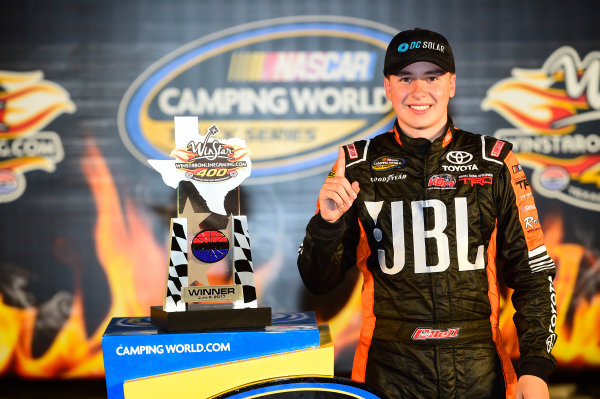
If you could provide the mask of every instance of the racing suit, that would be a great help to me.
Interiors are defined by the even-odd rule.
[[[396,122],[392,130],[368,140],[358,141],[344,147],[346,164],[345,175],[350,182],[358,181],[361,189],[351,208],[335,224],[324,221],[318,212],[309,222],[298,260],[299,271],[306,286],[314,293],[324,293],[338,285],[349,268],[357,266],[363,274],[362,303],[362,324],[352,372],[352,379],[366,382],[392,398],[515,398],[517,375],[501,340],[499,328],[499,282],[501,278],[513,291],[514,319],[519,339],[520,358],[517,369],[518,375],[531,374],[547,380],[556,363],[551,351],[555,341],[556,303],[553,281],[555,266],[546,249],[531,189],[509,143],[490,137],[459,130],[449,118],[445,133],[431,143],[428,139],[407,137]]]

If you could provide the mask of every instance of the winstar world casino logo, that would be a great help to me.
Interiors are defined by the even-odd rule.
[[[215,124],[221,129],[220,138],[243,138],[252,155],[253,169],[249,183],[262,183],[285,180],[328,170],[336,159],[338,146],[390,129],[394,118],[391,104],[387,101],[383,87],[383,54],[396,29],[368,21],[344,17],[302,16],[261,21],[217,32],[190,43],[165,56],[140,75],[125,94],[120,106],[118,120],[121,137],[129,150],[143,163],[148,159],[167,159],[173,144],[173,116],[198,116],[201,131]]]
[[[514,128],[501,129],[495,132],[496,137],[513,143],[513,149],[523,165],[533,169],[531,184],[537,192],[549,198],[556,198],[575,206],[594,211],[600,211],[600,51],[592,51],[582,60],[573,48],[566,46],[558,49],[548,57],[540,69],[513,69],[510,77],[499,82],[490,88],[481,109],[496,111],[512,124]]]
[[[49,131],[40,131],[61,114],[65,112],[74,113],[76,108],[69,95],[62,87],[54,83],[43,79],[42,71],[24,72],[0,71],[0,203],[13,201],[17,199],[24,193],[26,186],[25,173],[37,170],[43,170],[47,172],[54,172],[57,163],[63,160],[64,155],[61,138],[57,133]]]

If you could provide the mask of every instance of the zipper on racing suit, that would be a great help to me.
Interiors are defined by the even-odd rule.
[[[431,173],[428,169],[428,159],[431,153],[432,147],[431,145],[429,149],[424,155],[423,162],[423,188],[424,196],[423,194],[424,201],[428,201],[428,177]],[[432,294],[432,304],[434,312],[434,319],[435,323],[439,323],[435,285],[435,273],[429,273],[431,296]],[[435,358],[435,363],[438,399],[442,390],[439,369],[440,371],[440,360],[438,347],[436,343],[433,347]],[[426,208],[424,208],[423,217],[424,226],[429,226],[429,213]],[[428,258],[430,258],[430,253],[429,246],[426,244],[426,263]]]

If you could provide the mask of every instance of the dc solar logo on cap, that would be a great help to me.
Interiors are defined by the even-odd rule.
[[[453,54],[447,39],[439,33],[424,29],[414,28],[416,29],[399,32],[389,43],[385,55],[383,72],[385,76],[394,75],[410,64],[423,61],[432,63],[437,65],[448,72],[455,73],[455,67]]]

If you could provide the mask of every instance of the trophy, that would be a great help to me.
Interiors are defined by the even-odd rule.
[[[217,139],[218,127],[212,124],[204,136],[199,135],[198,117],[175,117],[175,147],[170,155],[171,160],[148,160],[149,164],[159,172],[167,185],[177,189],[177,217],[171,219],[169,261],[163,306],[151,306],[151,323],[164,330],[173,331],[263,327],[271,324],[271,308],[258,306],[252,262],[247,220],[240,212],[239,186],[250,174],[251,168],[250,153],[242,139]]]

